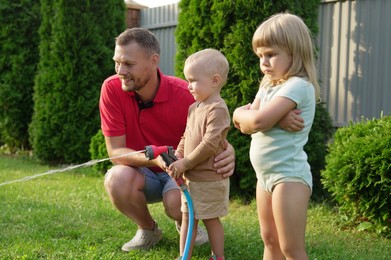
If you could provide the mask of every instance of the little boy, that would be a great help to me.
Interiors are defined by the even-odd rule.
[[[184,177],[193,201],[195,216],[189,216],[186,200],[182,195],[182,207],[183,219],[180,238],[180,252],[182,256],[186,240],[189,218],[194,218],[194,230],[197,230],[198,222],[201,218],[207,230],[212,252],[212,259],[224,259],[224,230],[220,218],[228,214],[229,196],[229,178],[224,178],[216,172],[213,166],[214,157],[225,149],[227,143],[226,138],[230,125],[229,111],[224,101],[220,96],[220,92],[227,80],[229,65],[227,60],[221,52],[214,49],[205,49],[189,56],[185,62],[184,72],[186,79],[189,83],[188,87],[196,102],[189,107],[186,129],[176,150],[177,161],[173,162],[168,168],[168,172],[173,178]],[[195,236],[194,231],[189,256],[191,257]]]

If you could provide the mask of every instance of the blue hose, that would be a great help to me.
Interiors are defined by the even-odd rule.
[[[188,207],[188,213],[189,217],[188,230],[184,249],[183,256],[179,257],[179,259],[187,259],[191,245],[193,228],[194,226],[194,208],[192,200],[190,194],[186,185],[182,177],[176,180],[177,184],[181,189],[184,194],[187,201]],[[146,157],[150,160],[155,158],[160,154],[167,165],[169,165],[174,161],[178,159],[175,156],[173,148],[170,146],[159,146],[161,147],[153,146],[145,146],[145,153]]]
[[[190,195],[188,190],[187,190],[186,186],[182,185],[185,187],[180,187],[184,190],[182,190],[186,198],[188,206],[188,214],[189,218],[188,229],[187,234],[186,241],[182,258],[186,260],[188,256],[191,244],[192,239],[192,235],[194,224],[194,220],[193,203]]]

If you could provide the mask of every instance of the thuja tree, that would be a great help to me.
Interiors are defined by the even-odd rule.
[[[30,129],[31,141],[34,154],[40,160],[47,163],[67,163],[84,161],[89,158],[89,145],[91,138],[100,127],[98,105],[101,84],[106,77],[113,72],[112,58],[114,45],[114,39],[125,27],[125,8],[123,0],[105,0],[87,1],[71,0],[67,1],[57,0],[41,0],[42,23],[39,31],[40,39],[39,51],[40,57],[34,88],[34,112]]]
[[[275,13],[288,11],[302,17],[312,32],[317,34],[317,22],[318,0],[301,1],[293,0],[239,0],[235,1],[227,0],[213,0],[209,1],[199,0],[182,0],[179,4],[180,9],[178,25],[176,31],[176,38],[178,49],[176,60],[176,75],[183,77],[183,66],[185,58],[194,52],[204,48],[216,48],[224,53],[230,64],[230,70],[228,82],[221,92],[231,112],[237,107],[252,102],[258,89],[260,76],[259,61],[252,51],[251,42],[252,36],[258,25],[264,20]],[[236,153],[236,168],[235,173],[231,178],[233,191],[240,189],[240,193],[249,196],[253,195],[256,181],[248,156],[250,137],[242,134],[237,130],[233,128],[229,131],[228,140],[234,146]],[[323,139],[323,148],[326,149]]]
[[[0,6],[0,102],[0,144],[5,145],[12,153],[19,149],[29,149],[28,134],[28,125],[31,119],[33,105],[32,96],[34,81],[38,60],[38,30],[40,22],[40,6],[39,1],[22,0],[22,1],[3,0]]]

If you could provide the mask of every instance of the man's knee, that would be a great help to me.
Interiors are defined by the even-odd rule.
[[[181,197],[180,190],[173,189],[165,193],[163,197],[163,202],[165,209],[166,214],[171,218],[176,220],[180,219],[182,214],[180,210],[181,204]]]
[[[106,172],[104,182],[104,186],[106,190],[106,191],[110,192],[113,188],[113,186],[116,186],[116,181],[120,175],[118,170],[116,170],[115,165],[114,167],[110,169]]]
[[[106,189],[109,193],[114,190],[126,187],[130,188],[135,186],[134,183],[137,182],[137,178],[140,177],[136,169],[132,167],[121,165],[117,165],[108,170],[108,171],[105,176],[104,185]]]

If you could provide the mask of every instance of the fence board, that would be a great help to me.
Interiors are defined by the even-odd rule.
[[[176,46],[175,37],[175,29],[177,24],[178,16],[178,4],[172,4],[153,8],[142,9],[140,13],[140,26],[148,29],[154,33],[158,39],[161,45],[160,68],[164,74],[169,75],[174,75],[175,63]]]

